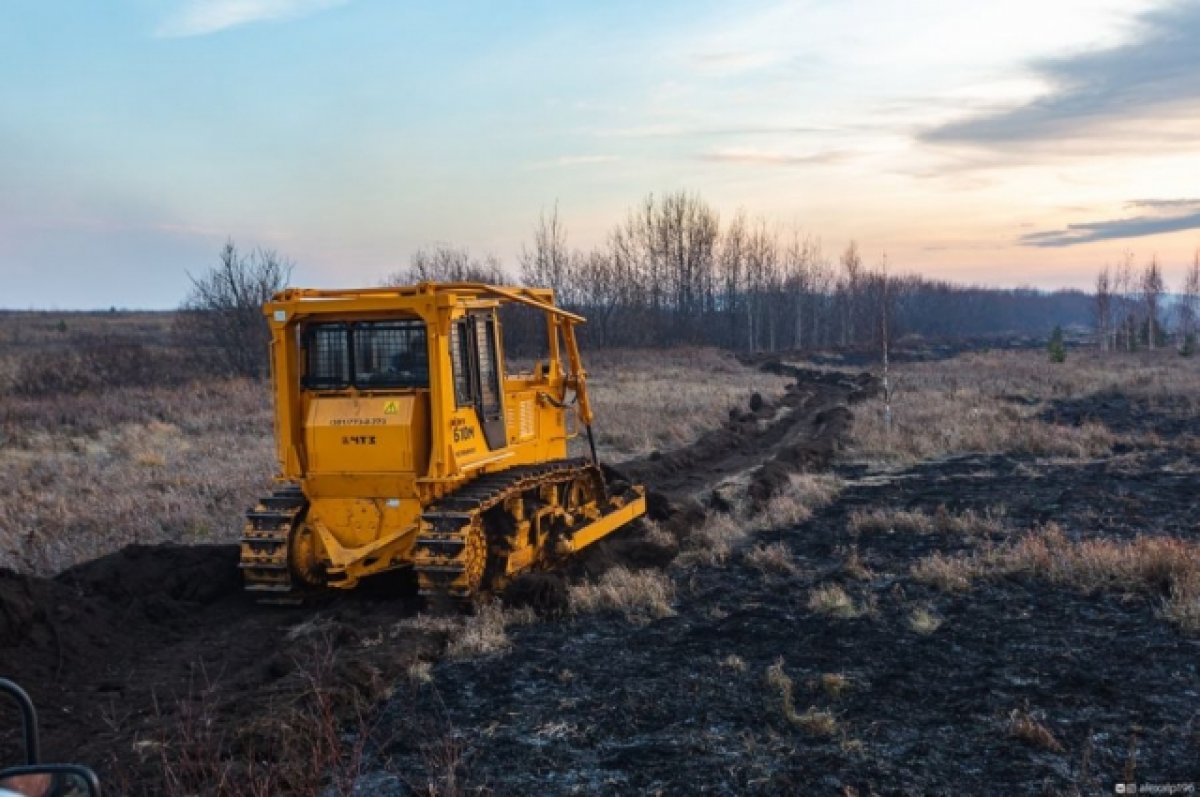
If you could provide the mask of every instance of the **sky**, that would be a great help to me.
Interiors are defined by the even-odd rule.
[[[1087,288],[1098,269],[1132,251],[1139,263],[1155,256],[1176,280],[1200,244],[1200,3],[1127,0],[873,0],[585,2],[574,0],[403,2],[372,0],[8,0],[0,6],[0,308],[174,308],[230,238],[242,249],[272,248],[296,263],[293,283],[326,288],[376,284],[419,249],[446,243],[497,256],[512,269],[540,214],[556,207],[574,248],[594,246],[648,192],[696,191],[728,220],[738,211],[817,238],[831,257],[855,239],[869,264],[981,285]]]

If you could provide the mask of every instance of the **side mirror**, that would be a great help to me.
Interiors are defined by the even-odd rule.
[[[101,792],[99,781],[95,773],[86,767],[67,764],[35,764],[10,768],[0,771],[0,797],[100,797]]]
[[[0,677],[0,694],[6,694],[16,703],[21,714],[26,763],[33,764],[37,762],[39,757],[39,742],[37,730],[37,717],[32,701],[26,692],[14,682]]]

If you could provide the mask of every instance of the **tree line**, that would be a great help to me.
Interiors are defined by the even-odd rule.
[[[1093,297],[1083,292],[984,288],[891,273],[885,256],[869,264],[853,240],[834,256],[826,252],[820,239],[740,212],[726,220],[698,194],[681,191],[644,197],[592,248],[573,248],[557,208],[542,213],[517,259],[517,282],[554,289],[560,304],[589,318],[578,334],[589,347],[711,345],[747,353],[826,347],[878,347],[885,334],[892,342],[910,334],[936,338],[977,337],[1010,334],[1044,337],[1057,325],[1088,325],[1095,315]],[[256,250],[244,256],[228,241],[215,268],[193,281],[192,289],[181,309],[181,327],[219,354],[225,371],[252,376],[266,373],[261,347],[266,331],[257,307],[290,280],[291,263],[272,251]],[[423,281],[472,281],[507,284],[515,279],[495,256],[477,257],[464,247],[440,245],[415,251],[406,267],[384,278],[383,284],[411,284]],[[536,348],[540,337],[535,323],[518,313],[505,314],[505,339],[518,350]]]
[[[590,319],[580,335],[591,346],[712,345],[750,353],[817,347],[877,345],[885,331],[893,340],[906,334],[940,337],[974,337],[1009,333],[1045,336],[1057,324],[1088,324],[1091,298],[1082,291],[1003,290],[956,285],[912,275],[890,275],[886,258],[869,265],[853,240],[836,256],[827,255],[819,238],[738,213],[723,224],[719,214],[697,194],[681,191],[643,199],[597,245],[586,249],[572,248],[557,208],[542,214],[534,227],[532,244],[524,246],[518,258],[520,283],[553,288],[560,303]],[[427,280],[512,281],[496,258],[475,259],[465,248],[441,246],[416,252],[408,267],[386,278],[391,285]]]
[[[1172,296],[1168,294],[1163,269],[1154,255],[1139,269],[1135,264],[1135,255],[1127,250],[1116,265],[1105,265],[1096,276],[1094,300],[1094,325],[1098,345],[1102,351],[1133,351],[1140,348],[1152,350],[1166,346],[1173,337],[1181,353],[1189,356],[1196,351],[1198,327],[1200,320],[1200,248],[1193,255],[1192,263],[1185,269],[1178,291]]]

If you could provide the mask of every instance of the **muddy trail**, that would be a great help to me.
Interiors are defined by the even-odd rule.
[[[512,651],[501,658],[439,663],[431,685],[407,690],[392,699],[368,784],[372,794],[410,794],[412,783],[397,774],[427,770],[432,781],[474,794],[945,794],[1112,794],[1116,783],[1187,784],[1200,782],[1200,641],[1160,617],[1163,592],[1130,587],[1088,593],[1023,575],[979,583],[966,592],[943,592],[912,579],[910,566],[932,553],[956,554],[1054,521],[1074,539],[1169,535],[1200,542],[1200,417],[1100,396],[1055,405],[1049,414],[1066,422],[1102,419],[1116,428],[1147,433],[1169,421],[1176,433],[1170,440],[1092,461],[1046,461],[1027,456],[964,456],[881,475],[856,466],[839,468],[848,485],[838,500],[798,527],[761,534],[754,543],[782,543],[794,557],[795,571],[766,573],[744,555],[722,566],[676,570],[675,616],[638,625],[618,615],[586,616],[517,629]],[[849,532],[853,511],[870,508],[993,515],[1003,520],[980,540],[953,533]],[[842,587],[857,609],[829,617],[808,606],[811,589],[832,584]],[[442,756],[414,740],[416,717],[439,716]],[[933,618],[935,628],[916,629],[917,611]],[[795,710],[790,719],[782,707],[785,681]]]
[[[366,753],[346,741],[346,728],[361,727],[383,699],[400,687],[413,665],[442,658],[455,625],[421,620],[422,606],[405,574],[379,579],[350,595],[335,595],[295,608],[259,606],[241,592],[236,546],[132,546],[47,579],[0,570],[0,674],[23,684],[41,710],[43,759],[85,762],[98,770],[112,793],[313,793],[328,782],[328,771]],[[684,449],[625,464],[611,476],[648,483],[654,516],[681,526],[707,511],[706,502],[725,500],[713,488],[732,478],[723,489],[767,498],[787,470],[827,467],[851,422],[846,404],[873,390],[871,377],[795,370],[796,381],[778,403],[754,397],[747,408],[733,411],[723,426]],[[574,578],[601,571],[615,563],[662,564],[669,559],[635,527],[587,551],[572,568]],[[7,723],[0,731],[0,761],[17,760],[19,743],[16,728]],[[551,635],[577,632],[553,623],[545,628]]]

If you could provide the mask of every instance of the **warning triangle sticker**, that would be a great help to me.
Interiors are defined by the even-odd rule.
[[[384,407],[384,415],[392,415],[397,414],[398,410],[396,401],[388,401]]]

